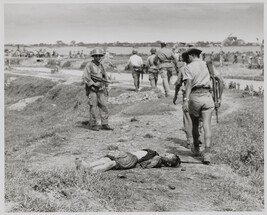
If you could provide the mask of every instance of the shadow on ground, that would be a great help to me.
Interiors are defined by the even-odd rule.
[[[87,129],[89,129],[89,121],[87,120],[83,121],[80,121],[76,122],[76,127]]]

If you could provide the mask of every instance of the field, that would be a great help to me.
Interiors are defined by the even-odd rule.
[[[90,51],[94,48],[84,47],[75,46],[73,47],[70,46],[66,47],[56,47],[54,48],[42,46],[35,47],[31,46],[29,47],[25,47],[25,49],[29,51],[33,51],[41,49],[46,49],[46,51],[53,52],[51,51],[55,50],[61,55],[68,55],[70,51],[74,52],[83,51],[87,55],[89,55]],[[229,46],[223,48],[224,52],[235,52],[237,51],[241,53],[244,52],[252,51],[253,52],[260,51],[260,47],[258,46]],[[130,55],[132,51],[133,47],[108,47],[109,52],[118,55]],[[215,53],[219,53],[220,51],[220,47],[199,47],[206,53],[211,53],[212,51]],[[136,49],[142,54],[150,54],[150,51],[151,47],[140,47]],[[12,50],[16,50],[16,47],[6,46],[4,47]]]
[[[172,98],[165,98],[160,90],[151,92],[147,80],[141,83],[142,91],[135,94],[132,82],[119,82],[111,86],[109,100],[110,124],[115,131],[88,131],[88,110],[87,101],[80,77],[69,74],[46,74],[45,78],[38,77],[41,73],[31,71],[5,70],[5,211],[10,212],[146,212],[233,211],[264,211],[264,120],[263,93],[250,88],[245,91],[236,89],[225,89],[222,106],[219,112],[219,125],[213,120],[212,166],[199,164],[199,158],[192,157],[190,150],[185,147],[186,140],[182,124],[182,97],[179,93],[178,105],[172,105]],[[75,158],[80,158],[88,162],[92,162],[113,150],[136,151],[143,148],[150,148],[162,153],[167,151],[179,155],[182,160],[188,162],[177,168],[146,169],[138,168],[121,171],[111,171],[94,174],[87,171],[76,171],[74,163]],[[230,65],[223,70],[223,75],[248,78],[263,77],[260,70],[249,70],[240,64]],[[31,98],[38,98],[33,102],[18,110],[11,109],[19,102]],[[114,62],[121,68],[128,57],[115,57]],[[75,64],[77,68],[81,68],[82,62]]]

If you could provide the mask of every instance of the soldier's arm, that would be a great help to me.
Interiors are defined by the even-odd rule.
[[[90,86],[94,85],[95,82],[91,79],[91,77],[90,73],[91,73],[90,69],[90,65],[86,65],[82,78],[83,82],[88,85],[89,88]]]
[[[176,104],[176,102],[179,90],[180,90],[180,88],[182,85],[183,80],[182,79],[182,74],[181,70],[178,74],[177,81],[175,83],[175,91],[173,101],[174,104]]]

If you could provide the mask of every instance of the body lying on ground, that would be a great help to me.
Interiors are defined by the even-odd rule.
[[[96,161],[91,163],[87,163],[80,159],[76,157],[75,164],[77,170],[82,169],[91,170],[91,172],[105,171],[112,170],[121,170],[135,168],[138,164],[142,168],[159,168],[163,166],[170,167],[176,167],[180,166],[181,162],[179,156],[170,153],[166,153],[159,155],[156,151],[149,149],[144,149],[139,151],[134,152],[130,152],[112,151],[102,158]]]

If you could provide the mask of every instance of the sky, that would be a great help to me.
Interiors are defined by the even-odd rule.
[[[55,4],[51,3],[41,4],[12,4],[4,3],[4,43],[19,43],[23,44],[46,43],[54,43],[59,40],[69,44],[73,39],[77,42],[93,43],[114,42],[118,41],[123,42],[154,42],[158,40],[169,42],[186,42],[209,41],[219,42],[223,40],[230,34],[242,39],[246,42],[256,42],[256,38],[263,39],[264,15],[264,8],[263,3],[178,3],[141,3],[135,4],[109,3],[103,4],[91,3],[67,4],[59,3]]]

